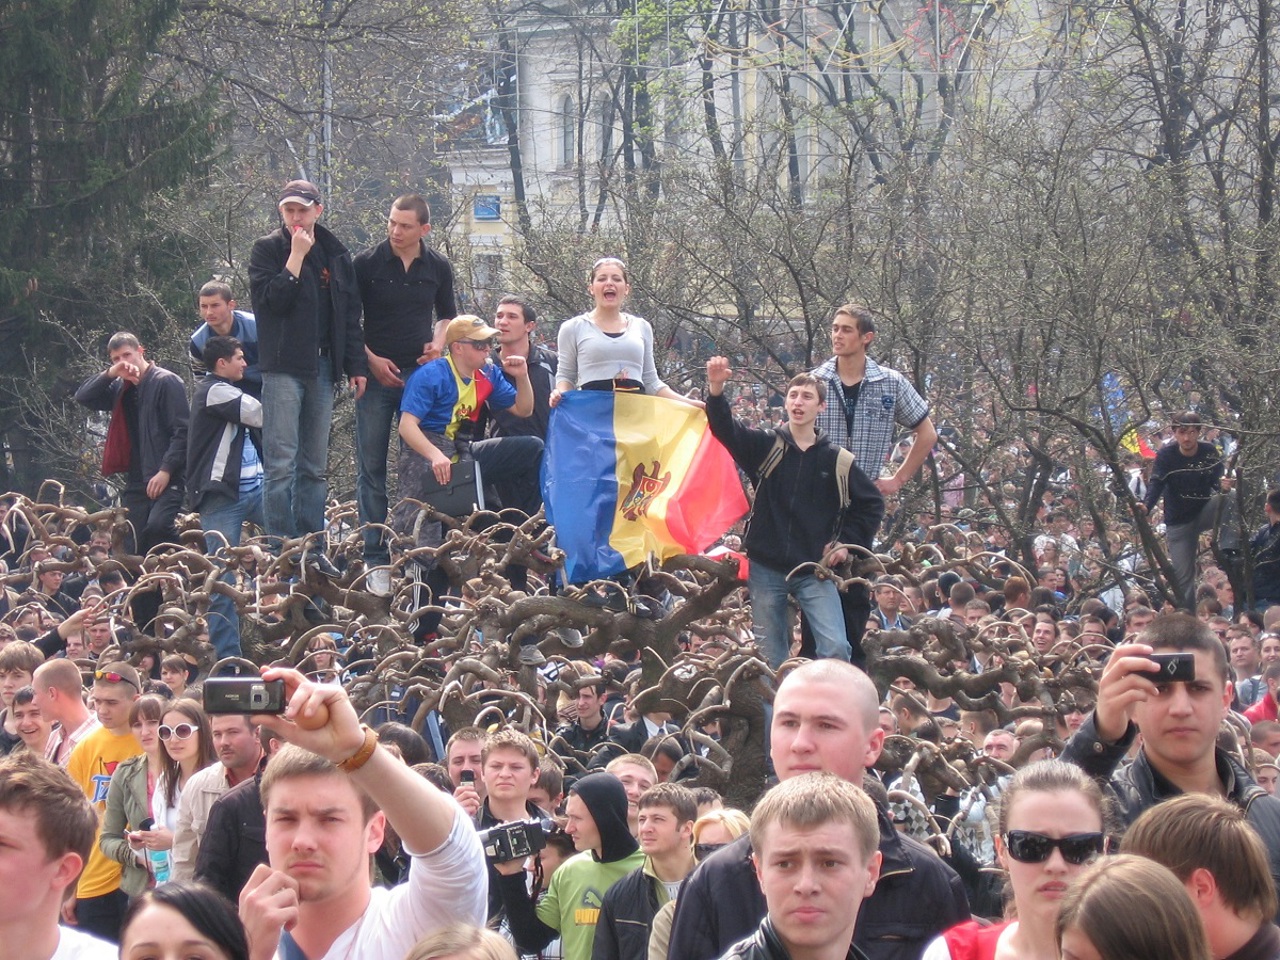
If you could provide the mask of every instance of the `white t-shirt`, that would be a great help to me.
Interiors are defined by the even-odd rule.
[[[411,857],[408,881],[392,889],[372,888],[370,903],[361,918],[338,937],[324,956],[314,960],[385,960],[404,957],[422,937],[452,922],[463,922],[483,927],[486,923],[488,904],[488,876],[483,851],[472,821],[459,805],[453,827],[447,839],[435,850],[424,855],[405,850]],[[277,949],[276,960],[282,960],[282,953]]]
[[[50,960],[118,960],[118,947],[114,944],[98,939],[74,928],[59,926],[60,936],[58,945]]]

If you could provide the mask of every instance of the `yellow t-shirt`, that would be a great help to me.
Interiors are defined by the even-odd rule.
[[[132,733],[118,737],[105,728],[99,728],[77,745],[68,759],[67,771],[80,786],[99,814],[99,835],[110,779],[119,763],[142,753],[141,745]],[[103,855],[96,836],[87,863],[79,879],[76,896],[83,899],[105,895],[119,888],[121,876],[121,864]]]

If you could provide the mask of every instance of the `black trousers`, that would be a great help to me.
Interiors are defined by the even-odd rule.
[[[114,943],[118,943],[120,930],[129,901],[128,895],[118,889],[102,896],[77,899],[75,912],[78,928],[82,931],[98,938]]]

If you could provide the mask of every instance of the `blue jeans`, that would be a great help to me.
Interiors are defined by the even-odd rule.
[[[817,657],[849,660],[851,649],[847,638],[839,591],[834,582],[809,575],[787,579],[785,574],[753,560],[750,564],[749,583],[754,635],[771,667],[776,669],[789,655],[791,635],[788,614],[788,596],[795,596],[813,631]]]
[[[331,359],[320,357],[318,376],[305,378],[281,373],[263,373],[263,456],[265,475],[264,512],[266,533],[276,537],[294,537],[323,530],[327,488],[326,478],[328,450],[334,398],[334,385]]]
[[[360,524],[385,524],[388,512],[387,466],[392,424],[397,420],[403,388],[386,387],[370,375],[364,394],[356,403],[357,504]],[[369,566],[388,563],[389,553],[383,530],[367,528],[364,533],[364,557]]]
[[[211,556],[225,545],[236,546],[240,544],[243,525],[246,521],[263,525],[263,487],[250,492],[242,492],[240,498],[235,500],[219,496],[210,496],[205,499],[200,514],[202,529],[206,531],[206,550]],[[218,659],[241,655],[238,611],[232,599],[216,592],[211,599],[208,618],[210,640]],[[221,578],[224,583],[232,584],[234,580],[229,572]]]

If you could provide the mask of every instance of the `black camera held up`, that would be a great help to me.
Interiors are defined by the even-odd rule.
[[[535,818],[526,820],[506,822],[482,831],[478,835],[487,858],[495,862],[503,862],[526,858],[545,848],[547,836],[557,829],[553,820],[542,818]]]

